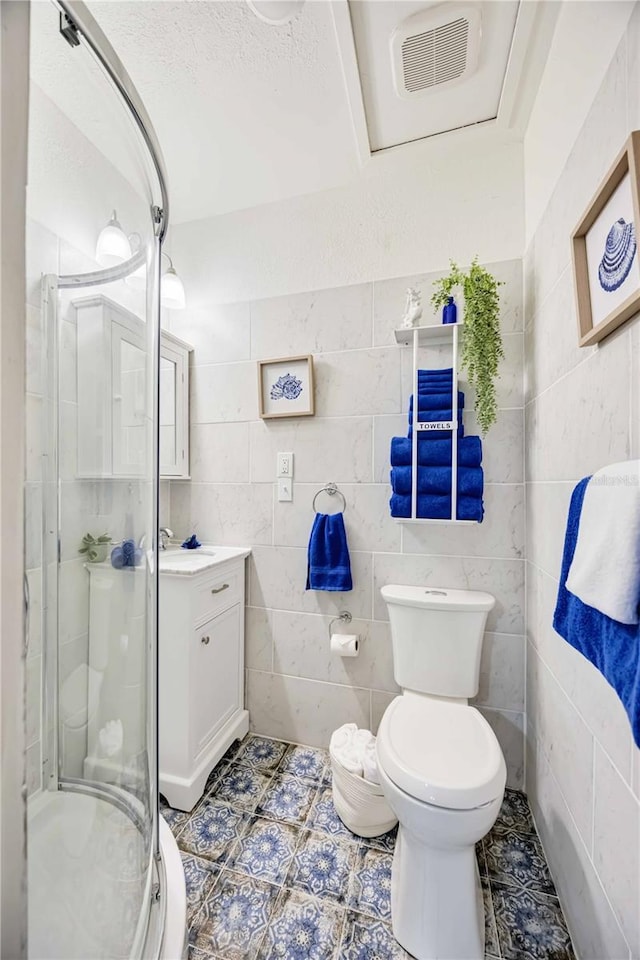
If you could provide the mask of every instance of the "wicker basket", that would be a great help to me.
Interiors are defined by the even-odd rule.
[[[332,784],[334,806],[341,820],[354,834],[367,838],[382,835],[397,825],[397,819],[385,799],[380,785],[372,783],[348,771],[331,752]]]

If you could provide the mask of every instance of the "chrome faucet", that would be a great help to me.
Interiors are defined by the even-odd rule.
[[[166,550],[168,541],[173,538],[174,534],[170,528],[166,527],[159,528],[160,544],[160,550]]]

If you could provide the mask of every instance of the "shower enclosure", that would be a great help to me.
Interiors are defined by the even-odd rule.
[[[25,588],[27,596],[28,882],[29,957],[116,958],[180,956],[184,948],[184,883],[179,853],[157,806],[157,577],[159,320],[160,253],[169,214],[162,157],[140,99],[97,23],[82,3],[32,3],[31,8],[31,65],[27,215],[27,417],[25,497]],[[129,246],[124,255],[95,259],[96,239],[115,209]]]

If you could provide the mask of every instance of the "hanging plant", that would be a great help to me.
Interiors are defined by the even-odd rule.
[[[503,285],[492,274],[479,264],[476,256],[466,274],[452,260],[450,274],[436,281],[432,301],[435,310],[444,306],[457,288],[461,288],[464,296],[464,332],[461,355],[461,366],[466,372],[469,383],[476,389],[475,413],[481,433],[484,437],[497,418],[497,406],[495,388],[499,362],[504,356],[500,325],[498,286]]]

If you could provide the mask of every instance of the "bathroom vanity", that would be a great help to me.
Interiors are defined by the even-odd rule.
[[[244,704],[244,648],[245,558],[251,553],[248,548],[205,546],[196,550],[168,549],[160,554],[159,660],[159,789],[173,808],[191,810],[202,794],[210,771],[233,741],[248,732],[249,716]]]

